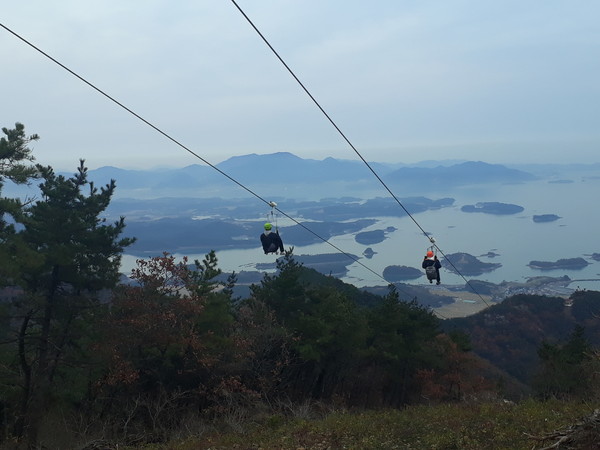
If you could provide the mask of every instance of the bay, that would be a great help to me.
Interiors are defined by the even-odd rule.
[[[360,287],[385,284],[379,275],[388,265],[402,265],[419,268],[427,248],[431,245],[419,226],[436,238],[436,244],[444,255],[462,252],[476,256],[483,262],[501,263],[502,267],[479,276],[465,278],[499,283],[503,281],[523,281],[527,278],[537,276],[559,277],[565,275],[573,279],[572,288],[600,290],[600,263],[590,258],[591,253],[600,253],[600,209],[597,205],[600,192],[600,178],[576,173],[569,181],[551,182],[546,179],[522,184],[471,186],[447,192],[426,193],[429,198],[453,197],[456,203],[450,207],[418,213],[413,216],[418,225],[409,217],[374,217],[378,222],[362,231],[384,230],[388,227],[395,227],[395,231],[387,233],[384,242],[366,246],[355,241],[355,233],[336,236],[328,241],[335,246],[324,243],[294,247],[296,255],[332,253],[338,252],[336,247],[347,253],[360,256],[368,246],[376,252],[372,259],[360,258],[362,265],[355,262],[349,265],[344,281]],[[257,249],[216,251],[220,268],[225,271],[254,270],[255,263],[275,262],[276,255],[263,255],[257,238]],[[522,213],[507,215],[494,215],[482,213],[464,213],[460,207],[479,202],[496,202],[516,204],[525,207]],[[538,270],[527,267],[531,260],[552,261],[583,256],[590,264],[582,270]],[[442,284],[463,285],[466,280],[442,267]],[[534,223],[533,215],[556,214],[561,218],[553,222]],[[133,267],[137,258],[124,254],[122,267],[125,273]],[[284,218],[279,221],[286,249],[294,244],[285,240],[285,227],[293,224]],[[413,284],[427,284],[423,277],[406,283]],[[186,255],[190,259],[202,259],[205,255]],[[485,256],[489,251],[499,255],[492,258]],[[396,193],[400,199],[403,193]]]

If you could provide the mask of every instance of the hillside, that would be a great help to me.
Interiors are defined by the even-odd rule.
[[[572,303],[566,303],[564,298],[539,295],[514,295],[475,314],[466,317],[440,320],[441,329],[448,333],[463,333],[468,336],[472,352],[484,361],[480,366],[481,375],[490,379],[503,380],[504,394],[511,398],[518,398],[531,393],[532,377],[539,366],[538,351],[544,341],[553,344],[565,343],[575,327],[580,326],[584,328],[590,343],[593,347],[600,347],[600,292],[592,291],[578,291],[571,296]],[[302,280],[307,286],[334,288],[357,304],[369,307],[374,307],[389,290],[384,286],[359,289],[338,279],[309,268],[303,268]],[[434,308],[455,301],[452,297],[432,294],[426,289],[404,284],[397,284],[401,298],[408,300],[413,299],[421,305]]]
[[[274,448],[455,448],[466,449],[533,448],[552,443],[552,431],[572,425],[590,414],[600,394],[597,382],[586,385],[584,404],[580,393],[568,393],[568,401],[541,402],[527,398],[533,391],[529,375],[541,365],[537,353],[543,342],[565,342],[575,325],[585,326],[597,347],[599,335],[600,292],[577,292],[570,307],[560,298],[527,295],[514,296],[469,318],[441,320],[421,305],[425,302],[399,284],[400,298],[383,286],[376,292],[361,289],[303,266],[288,255],[278,266],[278,272],[256,280],[243,273],[242,280],[255,283],[248,299],[234,298],[231,286],[215,290],[207,278],[191,276],[190,267],[172,267],[168,256],[149,265],[157,270],[139,274],[136,282],[115,291],[109,315],[103,321],[90,315],[88,325],[93,332],[96,363],[108,377],[91,378],[87,359],[65,368],[64,392],[82,399],[55,405],[45,424],[50,428],[53,417],[63,417],[63,407],[73,414],[87,415],[80,425],[60,422],[60,433],[44,433],[44,445],[49,448],[85,448],[90,442],[108,448],[187,449]],[[597,429],[586,429],[586,435],[577,437],[586,445],[596,439]],[[101,394],[86,401],[89,382],[95,382]],[[192,283],[186,291],[178,291],[179,277]],[[69,379],[79,382],[77,390],[66,389]],[[204,274],[214,269],[207,256]],[[82,411],[80,404],[89,402],[89,412]]]
[[[600,346],[600,292],[592,291],[578,291],[572,297],[573,301],[572,306],[565,306],[564,298],[532,295],[515,295],[472,316],[447,320],[441,325],[445,331],[459,330],[467,334],[472,344],[473,352],[525,384],[530,384],[539,361],[537,352],[543,341],[554,344],[566,341],[576,325],[584,327],[586,336],[592,346],[596,347]]]

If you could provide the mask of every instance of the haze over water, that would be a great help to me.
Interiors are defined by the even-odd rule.
[[[465,277],[497,283],[504,281],[524,281],[529,277],[542,275],[556,277],[566,275],[575,280],[600,279],[600,264],[589,257],[592,253],[600,253],[600,240],[597,229],[600,224],[600,208],[596,207],[600,184],[600,178],[586,177],[579,173],[569,178],[572,182],[550,183],[546,180],[510,185],[476,186],[445,192],[422,194],[431,198],[450,197],[455,199],[454,206],[412,215],[420,226],[435,237],[437,246],[447,255],[463,251],[477,257],[483,262],[501,263],[502,267],[475,277]],[[428,240],[409,217],[377,217],[378,222],[364,231],[395,227],[396,231],[387,234],[383,242],[372,245],[357,244],[354,233],[331,238],[330,242],[345,252],[361,257],[360,261],[379,275],[388,265],[401,265],[419,268],[424,254],[430,244]],[[257,249],[216,251],[220,268],[225,271],[254,270],[254,264],[275,261],[275,255],[263,255],[258,238],[260,231],[257,226]],[[462,206],[480,202],[497,202],[518,204],[526,209],[521,213],[510,215],[495,215],[479,213],[466,213],[459,210]],[[531,260],[551,261],[584,256],[590,264],[585,269],[540,271],[527,267]],[[382,285],[383,280],[357,263],[352,263],[344,281],[360,286]],[[303,246],[295,246],[294,253],[298,255],[308,254],[335,253],[336,249],[325,243]],[[441,274],[443,284],[463,285],[465,280],[443,268]],[[547,223],[535,223],[531,217],[542,214],[556,214],[562,219]],[[570,286],[600,290],[600,281],[576,281]],[[295,244],[284,239],[288,219],[280,218],[279,223],[286,248]],[[372,259],[364,258],[361,253],[370,246],[376,253]],[[124,269],[131,269],[135,258],[127,256],[124,260]],[[405,282],[412,284],[426,284],[425,277]],[[489,251],[500,255],[492,258],[485,256]],[[202,259],[203,255],[186,255],[192,259]]]

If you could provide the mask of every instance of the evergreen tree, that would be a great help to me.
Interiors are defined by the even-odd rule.
[[[14,430],[17,437],[26,434],[30,445],[36,445],[39,426],[42,418],[51,403],[53,388],[60,376],[72,349],[77,348],[78,332],[84,329],[78,325],[100,302],[99,296],[103,290],[114,287],[119,278],[120,259],[124,248],[132,243],[134,239],[120,238],[125,226],[124,217],[110,225],[101,216],[108,206],[116,186],[114,180],[99,189],[87,180],[87,170],[82,160],[76,174],[69,178],[55,174],[52,168],[37,166],[43,180],[40,186],[42,199],[24,207],[17,217],[23,228],[16,233],[23,246],[11,248],[11,257],[19,272],[14,281],[24,292],[13,304],[13,315],[20,322],[16,332],[18,359],[18,371],[21,376],[21,399]]]
[[[588,391],[594,377],[593,371],[591,371],[592,349],[585,335],[585,330],[582,326],[576,325],[567,342],[562,345],[543,342],[538,351],[540,362],[540,367],[532,382],[535,393],[542,398],[561,398],[566,397],[586,398],[590,395]]]
[[[372,372],[371,376],[377,377],[378,381],[374,385],[380,392],[380,396],[386,404],[397,406],[408,402],[414,375],[419,369],[432,367],[435,363],[432,356],[428,351],[429,345],[438,333],[439,321],[432,313],[414,301],[408,302],[400,301],[396,290],[392,288],[390,292],[377,307],[373,308],[369,313],[369,335],[367,341],[367,356],[366,363]]]
[[[241,301],[237,306],[236,313],[235,332],[237,339],[244,342],[247,354],[245,372],[243,378],[244,384],[267,398],[276,398],[280,395],[286,395],[282,391],[282,382],[291,359],[291,349],[294,343],[294,336],[280,321],[275,311],[262,300],[254,297],[250,297]]]
[[[0,183],[7,179],[18,184],[26,183],[29,180],[37,175],[37,171],[36,167],[27,163],[35,160],[28,145],[32,142],[38,140],[39,136],[35,134],[28,136],[25,133],[24,125],[20,123],[16,123],[14,129],[2,128],[2,132],[7,136],[0,138]]]
[[[16,184],[25,184],[39,175],[37,167],[31,163],[35,160],[28,145],[40,138],[36,135],[26,136],[24,126],[17,122],[14,129],[1,128],[6,137],[0,138],[0,288],[12,284],[18,267],[11,254],[13,249],[18,247],[22,249],[22,245],[15,236],[15,223],[18,219],[23,203],[20,199],[2,197],[2,190],[7,180]]]
[[[346,294],[330,286],[311,285],[301,280],[306,269],[294,259],[290,252],[278,261],[278,275],[265,275],[260,287],[252,287],[253,301],[263,302],[273,310],[278,320],[293,337],[289,345],[291,363],[282,376],[282,383],[299,398],[330,398],[351,383],[350,379],[355,378],[361,350],[364,348],[366,335],[366,322],[357,305],[349,299]]]

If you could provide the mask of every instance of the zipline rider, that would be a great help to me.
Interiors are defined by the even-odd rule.
[[[280,254],[284,254],[284,250],[283,243],[278,231],[272,232],[272,227],[271,223],[267,222],[264,226],[264,231],[261,235],[260,238],[265,255],[266,254],[273,253]]]

